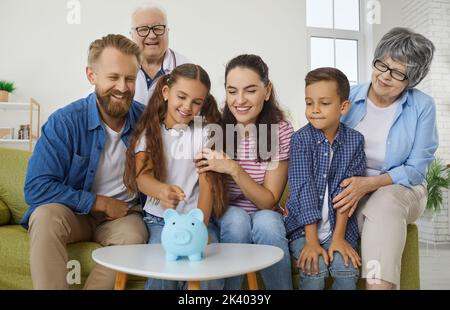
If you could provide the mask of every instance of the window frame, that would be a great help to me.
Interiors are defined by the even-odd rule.
[[[359,0],[359,31],[358,31],[324,28],[310,27],[307,24],[307,16],[305,16],[307,39],[307,61],[309,70],[311,70],[311,38],[320,38],[338,40],[340,39],[345,40],[352,40],[357,42],[357,53],[358,57],[357,64],[357,71],[358,83],[367,79],[367,64],[365,50],[366,52],[366,33],[367,29],[365,29],[365,14],[366,0]],[[336,65],[336,47],[334,50],[334,62]],[[334,0],[333,1],[333,26],[335,17],[334,12]]]

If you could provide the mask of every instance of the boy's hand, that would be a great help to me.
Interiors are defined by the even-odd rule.
[[[174,209],[176,208],[180,201],[185,200],[186,196],[181,188],[175,185],[165,185],[161,191],[158,198],[160,200],[160,204],[163,208],[170,209]]]
[[[299,256],[298,260],[297,265],[302,271],[304,273],[308,275],[313,275],[311,274],[317,275],[319,272],[319,256],[322,255],[324,262],[328,267],[329,261],[327,251],[322,247],[321,247],[319,243],[310,243],[306,242]]]
[[[340,238],[334,239],[333,237],[333,239],[330,246],[328,250],[328,253],[330,258],[330,262],[332,262],[334,258],[334,252],[339,252],[342,256],[343,257],[345,266],[348,267],[349,265],[349,260],[351,260],[354,267],[357,268],[361,266],[362,265],[360,256],[358,254],[353,248],[345,239]]]

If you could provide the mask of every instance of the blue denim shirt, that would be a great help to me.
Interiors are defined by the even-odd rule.
[[[42,134],[29,161],[24,188],[25,200],[30,207],[22,219],[21,224],[27,229],[30,215],[38,206],[50,203],[60,203],[70,208],[78,214],[89,214],[97,196],[90,191],[95,178],[98,163],[105,144],[106,136],[97,106],[95,93],[91,93],[88,97],[74,102],[52,114],[42,128]],[[143,105],[134,101],[129,110],[121,139],[127,145],[130,136],[144,109]]]
[[[438,147],[438,137],[436,119],[436,108],[433,98],[416,89],[410,89],[404,92],[402,97],[386,142],[386,152],[383,170],[381,173],[388,173],[392,179],[394,184],[399,184],[408,187],[418,185],[423,183],[426,175],[427,168],[435,158],[434,155]],[[363,119],[366,113],[366,101],[370,85],[370,82],[352,87],[350,94],[350,100],[352,104],[350,111],[341,120],[351,128],[355,128]]]
[[[285,219],[287,234],[291,241],[304,236],[304,226],[317,223],[322,219],[322,210],[324,199],[328,200],[330,226],[332,231],[334,231],[336,220],[336,213],[333,207],[332,200],[344,190],[339,186],[343,180],[351,177],[364,175],[366,167],[366,159],[364,149],[364,139],[363,135],[341,123],[336,137],[331,146],[334,154],[330,165],[330,145],[322,131],[309,124],[295,133],[291,139],[288,173],[289,197],[287,203],[288,215]],[[354,215],[348,220],[345,238],[355,249],[358,245],[359,233],[356,219]],[[329,191],[328,197],[324,197],[327,184]]]

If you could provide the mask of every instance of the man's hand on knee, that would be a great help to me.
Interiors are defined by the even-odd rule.
[[[94,205],[91,210],[91,213],[99,212],[105,214],[107,220],[114,220],[126,216],[128,212],[128,203],[112,198],[104,196],[97,195]]]

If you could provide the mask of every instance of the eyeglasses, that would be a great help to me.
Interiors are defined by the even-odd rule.
[[[153,26],[142,26],[134,28],[134,29],[140,37],[147,37],[150,33],[151,30],[156,36],[162,36],[166,31],[166,25],[155,25]]]
[[[408,79],[408,76],[405,74],[395,69],[390,68],[390,67],[378,59],[374,61],[373,66],[378,70],[382,72],[386,72],[389,71],[392,78],[399,81],[404,81]]]

